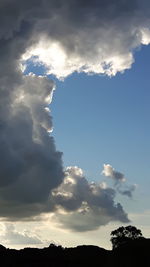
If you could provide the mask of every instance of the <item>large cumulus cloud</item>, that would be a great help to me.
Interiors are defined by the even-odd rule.
[[[52,120],[48,106],[51,100],[54,87],[53,82],[44,77],[37,77],[33,75],[23,77],[22,82],[19,86],[17,86],[11,95],[10,112],[5,115],[4,121],[1,127],[1,136],[0,140],[1,152],[0,160],[1,164],[0,171],[0,199],[2,206],[0,213],[1,216],[16,216],[16,206],[18,211],[17,216],[26,216],[33,212],[28,205],[33,204],[33,206],[47,201],[50,191],[61,183],[64,176],[61,157],[62,153],[56,151],[55,144],[53,138],[49,136],[49,132],[52,131]],[[21,205],[27,205],[22,210]],[[33,210],[36,211],[35,207]]]
[[[1,150],[0,157],[0,216],[12,219],[28,218],[43,212],[53,211],[60,207],[68,213],[68,217],[58,216],[61,221],[66,219],[66,224],[70,222],[73,215],[73,211],[83,218],[87,218],[83,229],[92,229],[113,220],[128,221],[127,215],[120,204],[115,204],[115,189],[94,185],[90,185],[82,175],[74,174],[78,169],[69,169],[76,184],[65,184],[66,180],[62,162],[62,153],[57,151],[54,140],[51,136],[52,127],[52,118],[49,108],[54,88],[54,84],[49,78],[32,75],[25,76],[22,72],[21,64],[26,64],[26,60],[30,58],[39,63],[44,64],[46,73],[55,74],[58,78],[65,77],[74,71],[90,73],[113,75],[130,67],[133,61],[133,50],[143,44],[150,43],[149,22],[149,1],[132,1],[106,0],[99,1],[65,0],[0,0],[0,7],[0,126],[0,146]]]

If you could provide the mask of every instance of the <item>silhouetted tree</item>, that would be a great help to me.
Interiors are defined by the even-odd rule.
[[[128,225],[130,226],[123,227],[123,226],[111,232],[111,237],[112,235],[111,240],[113,249],[114,249],[130,241],[138,239],[143,238],[142,233],[140,229],[138,229],[134,226]]]
[[[57,247],[56,244],[52,243],[50,243],[49,248],[56,248]]]

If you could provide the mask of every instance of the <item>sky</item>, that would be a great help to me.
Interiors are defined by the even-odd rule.
[[[150,70],[149,56],[150,52],[150,5],[148,1],[108,0],[102,1],[49,0],[36,1],[2,0],[0,4],[0,96],[0,146],[1,150],[0,161],[0,233],[1,243],[7,247],[21,248],[27,246],[41,247],[48,246],[51,242],[65,246],[75,246],[83,244],[91,244],[111,249],[110,232],[119,226],[131,224],[141,229],[144,236],[149,237],[150,222],[150,196],[149,165],[150,149],[149,136],[150,132],[149,119],[149,106],[150,94],[148,86]]]

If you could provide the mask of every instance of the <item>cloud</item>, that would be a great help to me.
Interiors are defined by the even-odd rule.
[[[79,1],[72,0],[63,2],[65,1],[57,1],[45,1],[40,3],[40,15],[34,21],[34,31],[41,34],[39,41],[34,44],[28,49],[24,55],[24,59],[26,60],[34,56],[34,61],[43,64],[46,68],[46,73],[55,75],[59,78],[63,78],[76,71],[79,72],[103,74],[111,76],[130,68],[134,60],[133,54],[134,50],[141,46],[142,44],[146,45],[150,43],[150,30],[149,25],[150,19],[149,5],[146,0],[142,1],[134,0],[131,4],[128,0],[124,1],[115,0],[87,1]]]
[[[6,223],[4,227],[4,234],[3,232],[0,236],[1,240],[2,243],[7,245],[11,244],[16,245],[35,245],[42,244],[43,242],[38,236],[34,234],[34,235],[30,233],[31,232],[24,230],[26,231],[19,232],[15,229],[14,225],[9,223]]]
[[[105,175],[103,176],[108,177],[114,180],[114,185],[117,190],[117,192],[118,192],[123,195],[128,196],[130,198],[132,198],[133,193],[135,190],[137,186],[136,184],[132,185],[129,185],[131,186],[125,184],[126,180],[126,179],[123,173],[117,171],[109,164],[104,164],[103,166],[102,175]]]
[[[83,172],[80,168],[76,167],[68,167],[66,171],[66,177],[61,185],[57,189],[53,190],[52,195],[52,200],[57,208],[56,212],[54,216],[54,220],[56,220],[60,223],[65,227],[71,229],[75,231],[88,231],[96,229],[103,225],[105,225],[112,221],[120,221],[124,223],[130,222],[129,221],[128,217],[120,203],[115,203],[116,192],[114,189],[107,187],[107,185],[103,183],[98,184],[94,183],[89,183],[84,176]]]
[[[117,171],[109,164],[105,164],[103,165],[103,169],[102,173],[104,176],[112,178],[116,183],[121,182],[125,182],[126,178],[125,180],[124,174],[121,174],[123,173]]]
[[[0,104],[0,204],[0,216],[12,220],[26,220],[45,212],[55,211],[59,207],[67,212],[68,217],[59,215],[60,220],[66,220],[66,224],[72,221],[73,216],[77,216],[79,227],[75,224],[72,228],[81,229],[79,218],[85,218],[83,229],[93,229],[110,221],[117,220],[128,223],[128,218],[121,205],[114,202],[116,191],[103,185],[89,184],[79,168],[67,168],[67,178],[65,177],[61,152],[57,151],[54,140],[51,134],[53,128],[52,117],[49,108],[55,86],[52,80],[45,77],[39,77],[32,74],[26,76],[22,73],[20,64],[26,64],[26,60],[32,57],[35,62],[45,65],[47,75],[51,73],[59,78],[65,77],[75,71],[80,72],[113,75],[131,67],[133,60],[133,50],[143,44],[148,44],[150,40],[149,23],[149,3],[145,1],[128,1],[110,0],[95,1],[72,0],[32,0],[28,1],[18,0],[1,0],[0,5]],[[124,177],[119,172],[113,171],[114,178],[123,181]]]
[[[11,94],[11,98],[9,110],[3,108],[4,119],[1,119],[1,128],[0,143],[1,151],[0,160],[1,164],[0,169],[0,201],[2,208],[0,212],[0,216],[11,217],[26,217],[42,211],[47,202],[51,190],[56,187],[62,182],[64,175],[62,164],[62,153],[58,152],[55,147],[54,139],[48,135],[51,130],[52,132],[52,118],[50,114],[49,105],[51,101],[54,88],[54,83],[45,77],[37,77],[33,75],[22,77],[22,81]]]
[[[134,197],[133,196],[133,193],[137,187],[137,185],[135,184],[129,186],[125,186],[125,188],[118,187],[117,189],[120,194],[127,196],[130,198]]]

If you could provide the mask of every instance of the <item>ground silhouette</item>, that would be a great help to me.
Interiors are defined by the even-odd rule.
[[[106,250],[97,246],[90,246],[85,245],[72,248],[64,248],[60,246],[52,245],[52,244],[48,247],[40,249],[38,248],[26,248],[18,250],[6,248],[0,244],[0,256],[1,266],[6,267],[69,267],[78,267],[83,266],[90,267],[88,266],[103,267],[109,267],[107,266],[116,267],[127,267],[140,265],[149,266],[150,258],[149,260],[150,243],[150,239],[143,238],[142,240],[132,240],[131,242],[123,244],[123,245],[112,250]]]

